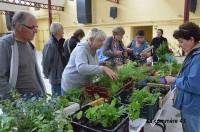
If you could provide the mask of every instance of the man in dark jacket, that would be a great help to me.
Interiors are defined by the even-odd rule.
[[[152,45],[154,46],[153,51],[153,59],[154,61],[158,61],[158,58],[156,54],[157,47],[158,49],[160,45],[163,44],[167,44],[167,39],[161,35],[163,35],[163,29],[157,29],[157,37],[153,38],[151,44]]]
[[[65,41],[64,48],[66,53],[67,63],[68,63],[70,56],[70,55],[75,47],[76,47],[77,43],[81,42],[80,41],[85,35],[84,31],[82,29],[78,29],[73,33],[73,37],[72,35],[70,39],[69,37],[69,39]]]
[[[62,74],[67,62],[66,61],[66,57],[63,46],[65,40],[63,37],[64,31],[63,26],[59,23],[52,23],[50,27],[51,36],[50,37],[43,50],[43,58],[42,60],[43,72],[46,78],[48,78],[51,84],[52,88],[52,95],[61,95],[61,80]]]

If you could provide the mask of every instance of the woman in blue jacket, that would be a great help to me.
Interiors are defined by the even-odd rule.
[[[200,46],[199,42],[200,38],[200,30],[199,26],[194,23],[190,22],[183,24],[179,27],[179,30],[176,30],[173,35],[179,42],[180,47],[184,50],[183,51],[187,53],[187,55],[184,61],[183,65],[179,74],[176,78],[169,76],[166,77],[167,82],[170,83],[174,83],[175,85],[176,96],[175,100],[174,107],[180,110],[183,121],[182,124],[184,132],[200,132]]]

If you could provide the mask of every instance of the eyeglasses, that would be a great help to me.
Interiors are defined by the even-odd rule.
[[[33,29],[37,30],[38,28],[38,26],[33,26],[35,25],[31,26],[28,26],[24,24],[20,24],[27,28],[31,30],[35,30]]]

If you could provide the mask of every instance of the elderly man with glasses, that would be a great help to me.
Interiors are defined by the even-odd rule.
[[[1,61],[0,70],[0,97],[3,98],[8,98],[11,91],[15,89],[18,92],[23,96],[21,97],[26,97],[41,96],[45,94],[45,88],[43,84],[43,83],[37,63],[35,54],[35,50],[34,46],[31,42],[37,32],[37,28],[38,28],[37,24],[36,19],[33,15],[27,12],[18,12],[13,16],[12,25],[13,29],[13,33],[2,37],[1,39],[0,37],[0,63]]]

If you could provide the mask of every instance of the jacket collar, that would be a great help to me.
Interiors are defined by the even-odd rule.
[[[58,41],[54,35],[51,35],[51,40],[52,40],[57,43],[58,43]]]
[[[33,50],[35,49],[35,47],[31,41],[26,42],[30,45]],[[13,31],[12,36],[12,41],[15,42],[16,41],[15,38],[15,33]],[[16,43],[11,43],[14,45]]]
[[[190,61],[188,60],[191,60],[192,57],[198,54],[200,54],[200,44],[197,44],[190,52],[186,57],[183,63],[183,65],[180,71],[181,74],[182,72],[185,68],[186,66],[187,68],[187,64],[188,65]]]
[[[191,52],[193,52],[192,55],[200,54],[200,43],[198,43],[192,50]]]

